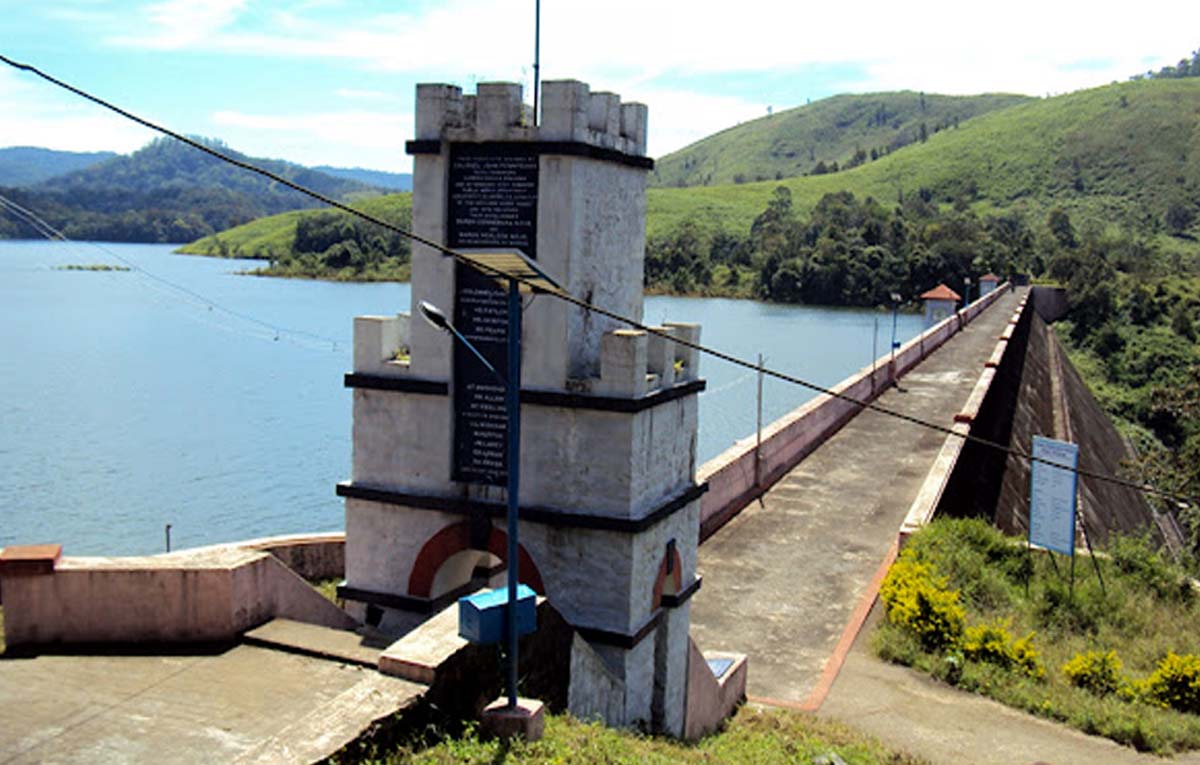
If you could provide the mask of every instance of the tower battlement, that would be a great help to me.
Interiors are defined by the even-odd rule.
[[[648,109],[643,103],[623,103],[617,94],[609,92],[592,92],[587,84],[576,80],[557,80],[542,83],[541,121],[534,127],[532,108],[523,102],[523,88],[520,84],[506,82],[480,83],[474,95],[464,94],[460,87],[447,84],[421,84],[417,86],[416,141],[534,141],[583,143],[633,156],[646,156]]]

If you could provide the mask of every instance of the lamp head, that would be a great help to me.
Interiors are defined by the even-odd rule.
[[[428,301],[421,301],[419,304],[419,309],[423,317],[433,326],[443,331],[449,331],[449,323],[447,318],[438,308]]]
[[[902,303],[902,298],[900,294],[893,291],[890,295],[891,301],[896,304]]]

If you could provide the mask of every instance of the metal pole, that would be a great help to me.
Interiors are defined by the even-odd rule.
[[[166,552],[170,553],[171,549],[171,534],[172,524],[165,524],[165,540]]]
[[[535,54],[533,67],[534,75],[533,112],[533,123],[535,127],[539,124],[538,108],[540,87],[540,0],[535,0]]]
[[[508,315],[506,408],[507,412],[507,518],[508,549],[507,554],[507,650],[508,656],[507,679],[508,708],[515,709],[518,704],[517,678],[518,667],[517,594],[519,578],[518,507],[519,492],[520,384],[521,300],[517,281],[510,279],[508,285]]]
[[[758,358],[757,393],[757,415],[755,461],[755,487],[761,486],[761,448],[763,401],[764,356],[759,352]]]
[[[876,382],[875,376],[876,370],[877,350],[878,328],[878,315],[874,317],[872,346],[871,363],[871,384],[872,392],[875,392]]]
[[[899,302],[893,298],[893,323],[891,339],[891,381],[894,386],[898,387],[898,372],[896,368],[895,357],[898,344],[897,339],[897,333],[898,311]]]

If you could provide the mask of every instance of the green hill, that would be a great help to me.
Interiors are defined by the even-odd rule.
[[[295,240],[298,220],[321,214],[333,215],[346,220],[350,220],[349,214],[338,211],[301,211],[297,210],[257,219],[243,225],[205,237],[179,248],[180,253],[206,256],[263,259],[277,259],[291,252]],[[373,216],[407,227],[411,218],[411,191],[359,200],[352,207]]]
[[[780,179],[826,172],[871,161],[946,129],[958,128],[969,118],[1031,100],[1026,96],[999,94],[968,96],[943,96],[908,91],[857,95],[841,95],[737,125],[703,139],[658,160],[650,184],[662,187],[708,186]]]
[[[891,243],[869,233],[864,236],[908,265],[905,279],[919,283],[943,267],[952,270],[1015,267],[1018,261],[986,254],[999,233],[980,233],[992,217],[1014,216],[1022,221],[1002,248],[1010,253],[1030,249],[1029,236],[1043,232],[1049,211],[1062,207],[1077,228],[1114,226],[1159,252],[1194,254],[1200,178],[1200,79],[1131,81],[1047,99],[1030,100],[971,119],[861,166],[836,173],[764,182],[683,188],[651,188],[648,192],[648,276],[656,284],[690,285],[665,278],[685,264],[698,270],[705,290],[728,294],[765,294],[762,281],[768,255],[750,229],[782,187],[790,192],[788,215],[817,227],[808,233],[779,233],[794,240],[786,257],[806,263],[823,233],[818,223],[832,215],[831,208],[818,206],[826,196],[848,192],[861,203],[874,198],[877,209],[852,213],[857,221],[869,219],[888,225],[899,216],[905,235]],[[188,246],[186,252],[262,257],[288,253],[302,212],[254,222]],[[411,196],[402,193],[371,201],[388,219],[406,220],[411,212]],[[930,261],[922,272],[910,266],[926,252],[953,250],[953,264]],[[831,301],[870,301],[883,287],[876,285],[854,297],[827,298]],[[951,248],[946,231],[965,231],[963,247]],[[730,272],[739,268],[757,277],[757,283]],[[938,219],[940,214],[981,218],[976,220]],[[650,276],[652,266],[666,268],[665,275]],[[860,244],[852,242],[846,252],[853,254]],[[690,286],[664,286],[681,292]],[[1053,253],[1039,253],[1045,262]]]
[[[1050,207],[1061,206],[1071,212],[1148,231],[1161,231],[1167,209],[1174,202],[1193,203],[1200,193],[1200,78],[1128,82],[1028,102],[980,116],[862,166],[834,174],[737,185],[676,189],[652,189],[648,194],[648,228],[651,235],[665,234],[687,220],[710,232],[722,229],[745,232],[780,184],[790,189],[797,211],[811,210],[825,194],[848,190],[860,197],[871,196],[885,204],[895,204],[904,196],[925,188],[942,203],[964,198],[980,210],[1013,209],[1042,217]]]
[[[264,216],[289,210],[317,207],[312,199],[264,177],[251,174],[171,139],[158,139],[131,155],[116,157],[67,174],[48,179],[32,187],[0,190],[4,195],[35,211],[72,239],[137,242],[184,242]],[[380,193],[378,189],[358,182],[334,177],[285,161],[249,158],[215,141],[213,145],[229,155],[272,171],[285,178],[335,198],[344,199]],[[0,238],[37,237],[37,232],[11,218],[0,218]]]

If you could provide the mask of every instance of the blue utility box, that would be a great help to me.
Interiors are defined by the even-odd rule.
[[[508,599],[508,587],[484,590],[459,599],[459,636],[473,644],[490,644],[503,642],[506,636],[505,621]],[[529,586],[518,584],[516,609],[517,629],[518,636],[536,632],[536,594]]]

